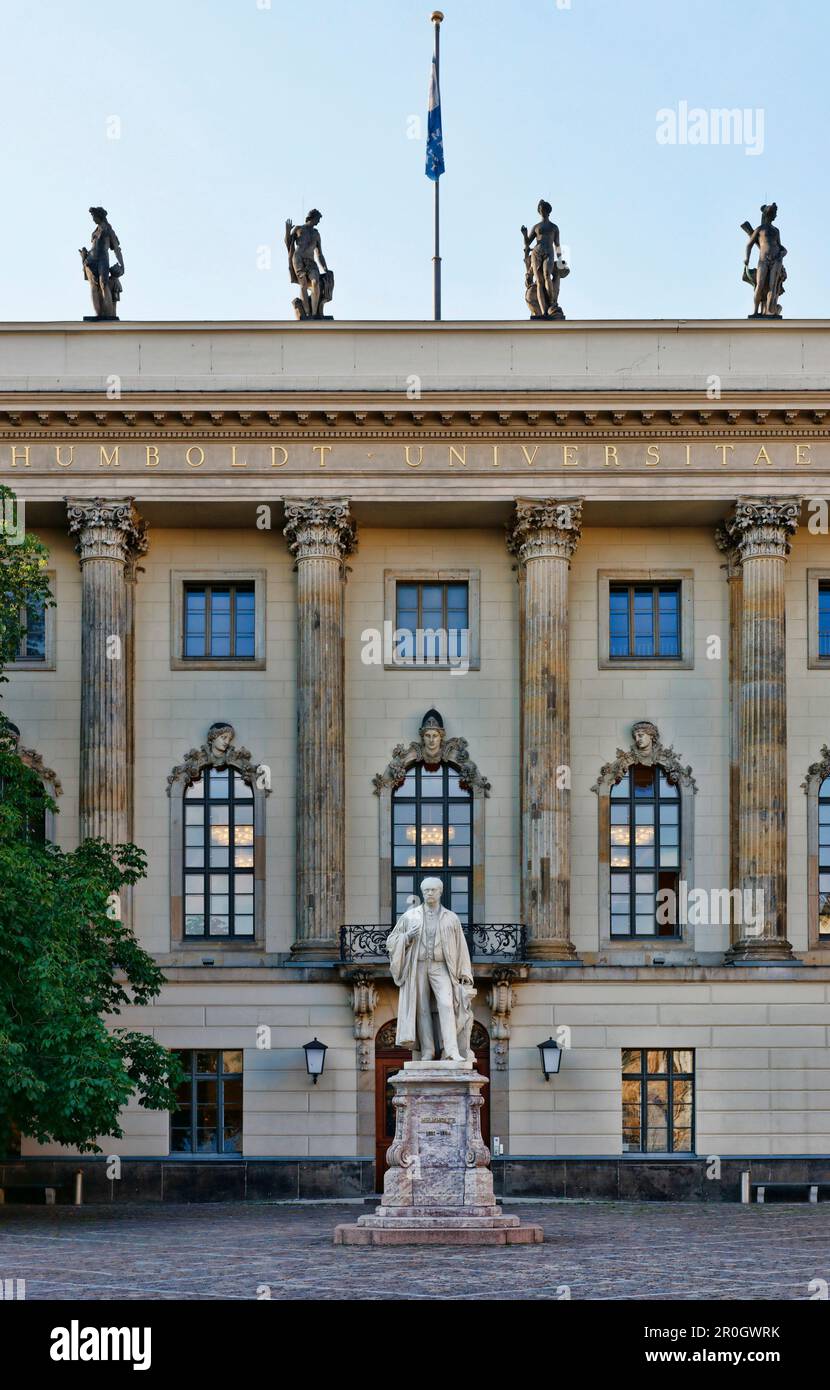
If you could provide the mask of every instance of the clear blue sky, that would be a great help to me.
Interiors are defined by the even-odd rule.
[[[408,139],[409,117],[425,122],[432,30],[424,0],[316,0],[316,4],[259,0],[129,0],[96,8],[52,0],[3,0],[0,262],[0,319],[77,319],[91,311],[76,249],[89,241],[91,203],[106,206],[126,254],[122,319],[292,318],[283,236],[285,217],[301,220],[312,204],[322,209],[323,248],[336,276],[336,318],[430,318],[432,186],[424,175],[424,138]],[[442,33],[442,99],[447,171],[441,182],[445,318],[525,318],[520,224],[531,224],[539,197],[550,199],[573,265],[561,297],[568,318],[741,317],[751,311],[749,288],[740,284],[744,219],[756,221],[760,203],[776,199],[790,278],[783,304],[787,318],[830,316],[830,266],[820,227],[830,225],[828,183],[830,6],[823,0],[570,0],[445,0]],[[743,147],[657,143],[657,112],[685,101],[690,107],[763,109],[764,153],[748,156]],[[257,269],[258,248],[271,246],[271,270]],[[107,138],[111,116],[121,119],[121,139]]]

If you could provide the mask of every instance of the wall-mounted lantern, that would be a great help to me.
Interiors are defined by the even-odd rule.
[[[562,1051],[557,1043],[552,1037],[538,1045],[541,1063],[545,1081],[549,1080],[550,1076],[558,1074],[561,1065]]]
[[[319,1076],[323,1075],[327,1045],[321,1042],[315,1037],[312,1041],[304,1045],[307,1071],[312,1078],[315,1085]]]

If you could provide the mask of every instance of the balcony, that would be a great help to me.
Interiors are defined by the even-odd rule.
[[[526,962],[527,929],[524,924],[474,924],[463,928],[473,963],[511,965]],[[348,924],[340,926],[340,959],[343,964],[388,964],[388,956],[384,945],[393,928],[387,924]]]

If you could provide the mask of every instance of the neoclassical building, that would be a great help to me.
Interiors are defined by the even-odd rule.
[[[0,477],[25,503],[25,525],[47,542],[54,607],[25,614],[27,633],[2,699],[30,763],[62,794],[47,833],[68,848],[89,834],[142,845],[150,871],[120,907],[167,975],[162,997],[126,1018],[181,1054],[189,1077],[174,1115],[128,1109],[122,1139],[100,1138],[104,1154],[120,1156],[121,1184],[102,1163],[21,1141],[20,1166],[44,1174],[84,1166],[92,1198],[371,1194],[391,1136],[388,1077],[401,1063],[384,937],[428,872],[467,928],[476,973],[474,1051],[489,1080],[485,1119],[498,1186],[512,1194],[738,1196],[739,1177],[830,1180],[830,554],[826,479],[830,476],[830,323],[758,322],[0,324]],[[305,1045],[326,1045],[322,1075],[309,1075]],[[560,1070],[545,1072],[539,1045],[555,1039]]]

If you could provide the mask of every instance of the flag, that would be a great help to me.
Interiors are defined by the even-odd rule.
[[[433,56],[428,101],[428,122],[425,171],[428,178],[436,182],[445,169],[441,120],[440,94],[436,59]]]

